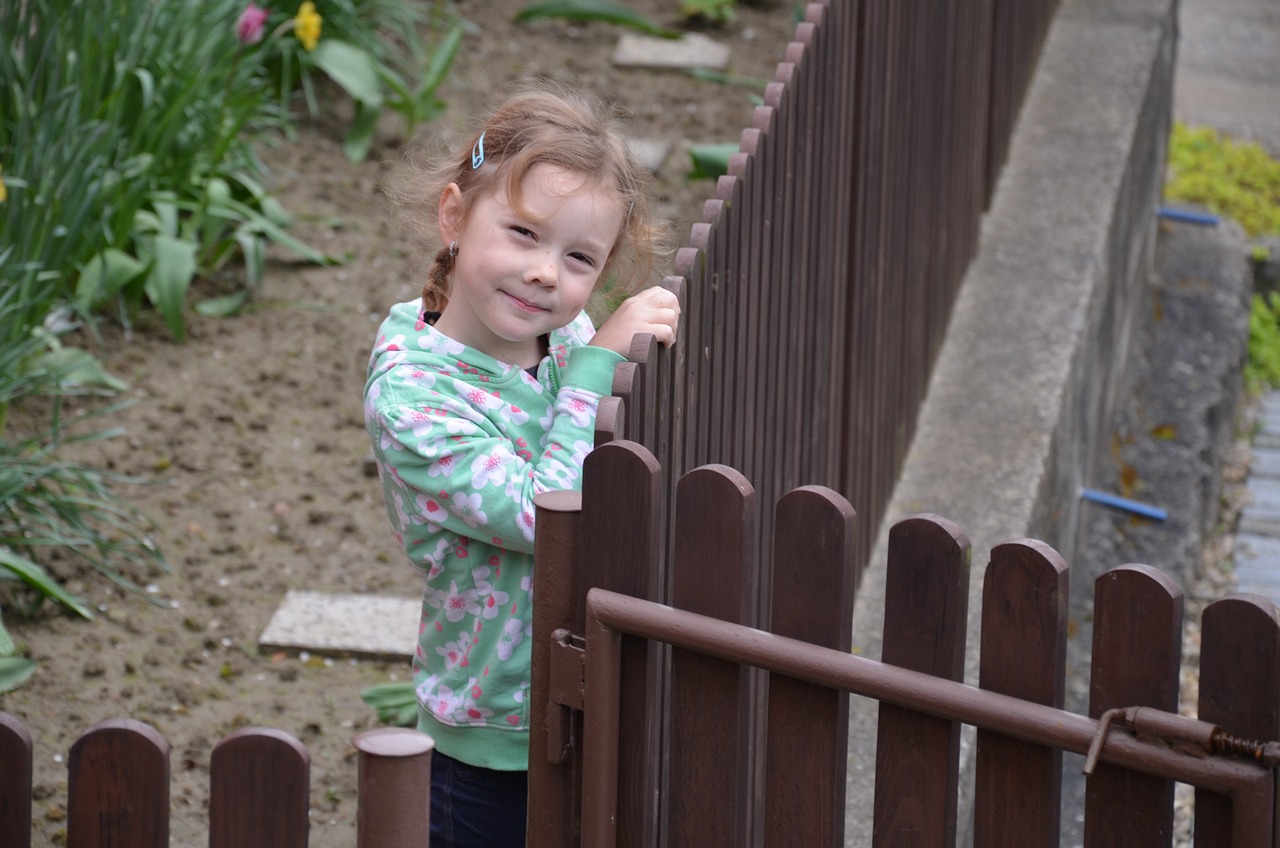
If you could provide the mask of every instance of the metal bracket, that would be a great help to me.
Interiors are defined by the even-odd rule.
[[[548,745],[547,760],[554,764],[562,764],[566,762],[575,737],[574,728],[578,725],[573,712],[581,713],[584,708],[585,670],[585,640],[564,629],[556,629],[551,636],[549,671],[549,706],[547,720]]]

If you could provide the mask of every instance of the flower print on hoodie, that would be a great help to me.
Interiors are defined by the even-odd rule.
[[[483,747],[488,768],[525,769],[528,755],[528,685],[531,653],[534,496],[540,492],[581,488],[581,466],[592,443],[597,403],[611,388],[614,367],[624,359],[605,348],[584,346],[594,332],[585,314],[549,336],[549,354],[533,375],[452,341],[419,319],[421,304],[416,301],[393,307],[380,332],[366,381],[365,417],[391,522],[424,583],[423,622],[413,664],[421,730],[434,737],[438,750],[450,756]]]

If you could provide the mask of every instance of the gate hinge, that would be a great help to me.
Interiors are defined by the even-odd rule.
[[[569,752],[574,745],[575,729],[580,723],[575,717],[573,711],[581,712],[584,707],[585,669],[585,639],[575,636],[566,629],[556,629],[551,637],[549,671],[549,698],[547,722],[547,759],[552,764],[565,764],[568,760]]]
[[[552,633],[550,668],[550,702],[580,711],[584,709],[585,669],[585,640],[564,629],[558,629]]]

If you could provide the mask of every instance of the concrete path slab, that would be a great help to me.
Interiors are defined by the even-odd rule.
[[[668,69],[702,68],[716,70],[727,69],[731,53],[729,47],[699,33],[688,33],[677,39],[666,39],[658,37],[624,34],[617,43],[611,61],[617,66]]]
[[[259,638],[259,649],[264,650],[304,650],[312,652],[389,659],[407,659],[412,657],[416,646],[421,606],[420,598],[351,594],[334,594],[309,591],[289,590]]]

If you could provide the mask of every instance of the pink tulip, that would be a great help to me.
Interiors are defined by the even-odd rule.
[[[269,11],[250,2],[238,19],[236,25],[236,36],[241,43],[247,45],[256,43],[262,39]]]

